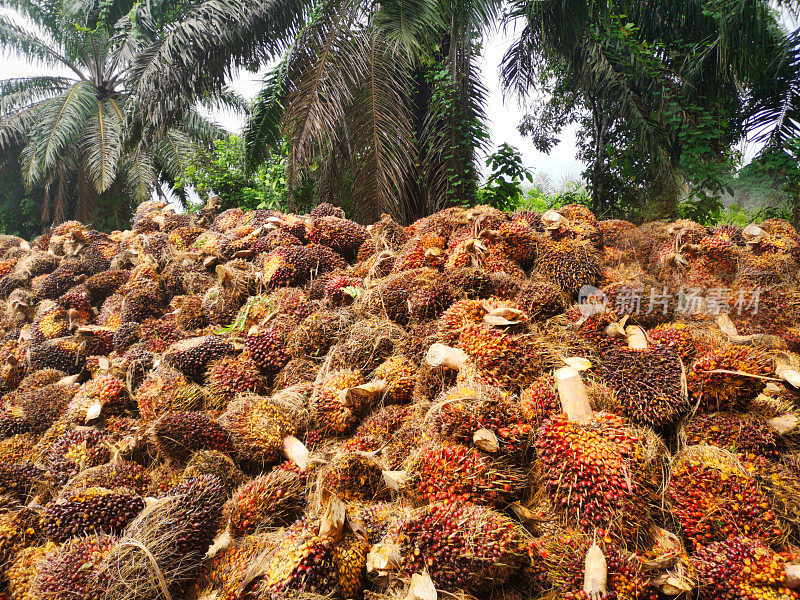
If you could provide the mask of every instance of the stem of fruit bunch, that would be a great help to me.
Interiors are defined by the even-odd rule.
[[[370,403],[382,394],[388,389],[388,381],[381,379],[377,379],[364,384],[349,388],[343,396],[343,401],[346,406],[360,405],[366,402]]]
[[[282,446],[287,459],[294,463],[301,471],[305,471],[308,465],[309,459],[309,452],[306,446],[297,438],[291,435],[284,438],[283,441]]]
[[[800,589],[800,564],[786,564],[784,568],[784,574],[783,585],[792,589]]]
[[[598,544],[594,542],[587,552],[585,559],[583,590],[589,599],[594,600],[599,600],[604,597],[607,591],[607,563],[604,555]]]
[[[633,349],[644,350],[648,348],[648,342],[644,329],[635,325],[627,326],[625,330],[627,341],[628,348]]]
[[[562,408],[570,420],[582,424],[586,424],[590,422],[592,417],[592,411],[586,388],[581,377],[580,372],[568,366],[556,370],[554,375]]]
[[[429,366],[434,367],[443,366],[451,369],[460,370],[467,362],[469,357],[465,352],[459,349],[444,345],[445,344],[436,343],[431,345],[426,355],[426,361]]]
[[[432,580],[427,572],[413,574],[411,580],[409,590],[405,600],[437,600],[438,594],[434,584]]]

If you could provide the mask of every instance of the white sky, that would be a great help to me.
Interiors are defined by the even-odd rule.
[[[560,137],[561,141],[548,155],[536,151],[530,141],[519,134],[517,127],[524,112],[514,98],[504,98],[500,89],[499,76],[500,62],[513,37],[514,31],[501,29],[486,40],[481,65],[484,80],[489,92],[487,110],[491,140],[489,152],[494,151],[500,143],[507,142],[519,149],[522,154],[525,165],[533,169],[536,176],[547,180],[558,189],[565,180],[578,178],[584,166],[576,158],[576,126],[566,129]],[[15,56],[0,56],[0,78],[21,77],[48,71],[39,65],[32,65]],[[259,75],[243,71],[230,85],[249,99],[253,98],[260,88]],[[244,118],[233,114],[222,112],[213,115],[218,122],[233,132],[240,132]],[[751,144],[742,146],[747,158],[752,157],[758,149]],[[784,14],[783,22],[790,27],[797,27],[797,19]],[[0,8],[0,14],[13,15],[8,9]]]

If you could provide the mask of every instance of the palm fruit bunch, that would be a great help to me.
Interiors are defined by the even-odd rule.
[[[765,385],[764,379],[773,375],[775,368],[774,360],[767,354],[762,351],[745,346],[727,345],[709,351],[696,359],[687,373],[687,383],[692,398],[706,410],[736,410],[744,408],[761,392]]]
[[[406,421],[412,410],[410,406],[389,405],[377,410],[364,420],[358,427],[351,438],[344,444],[343,449],[349,451],[372,452],[380,450],[388,443],[392,436]]]
[[[671,349],[657,346],[651,346],[642,348],[625,348],[613,349],[604,355],[599,372],[611,389],[615,392],[625,414],[632,424],[649,426],[655,428],[667,426],[677,422],[688,409],[688,401],[682,390],[683,369],[680,357]]]
[[[54,306],[45,310],[37,316],[31,326],[31,342],[38,345],[47,340],[58,338],[68,335],[69,331],[70,321],[69,315],[65,309],[59,306]]]
[[[149,473],[145,467],[140,464],[128,460],[118,459],[117,460],[86,469],[71,479],[67,485],[62,489],[62,493],[66,494],[72,491],[78,491],[88,488],[107,488],[113,490],[122,489],[129,490],[141,496],[145,494],[151,482]]]
[[[231,437],[235,448],[242,460],[257,465],[269,465],[277,463],[282,454],[284,440],[289,436],[301,434],[305,429],[303,410],[272,398],[252,395],[242,395],[230,402],[224,414],[220,417],[219,421]]]
[[[286,348],[289,355],[294,358],[308,356],[315,357],[324,356],[337,341],[342,332],[350,325],[351,316],[348,312],[329,310],[321,310],[311,314],[298,325],[287,338]]]
[[[69,336],[48,340],[41,344],[31,347],[29,356],[31,367],[35,369],[53,369],[62,371],[68,374],[77,374],[83,369],[86,360],[85,347],[77,337]]]
[[[189,378],[196,381],[200,381],[207,366],[210,362],[232,352],[231,344],[218,336],[210,335],[196,337],[176,342],[166,349],[163,356],[164,362],[180,371]]]
[[[264,380],[259,370],[259,366],[251,356],[249,352],[245,351],[236,356],[225,356],[216,360],[209,365],[206,372],[205,379],[209,393],[209,407],[223,411],[230,401],[239,393],[251,392],[256,394],[264,391]]]
[[[352,388],[362,385],[364,381],[361,372],[357,370],[333,371],[317,385],[315,384],[310,401],[310,409],[315,429],[327,436],[341,436],[350,433],[358,423],[359,415],[356,406],[351,405],[347,400],[347,392]]]
[[[188,380],[181,372],[169,367],[159,367],[148,373],[145,380],[137,387],[135,399],[140,414],[143,419],[149,421],[154,420],[165,412],[174,411],[189,411],[202,409],[205,401],[205,393],[202,387]]]
[[[90,600],[101,600],[108,575],[103,573],[102,568],[103,562],[109,555],[114,545],[113,538],[102,535],[94,535],[85,537],[77,537],[49,551],[36,562],[36,572],[31,585],[30,598],[50,598],[54,600],[65,600],[78,597]]]
[[[429,503],[443,502],[493,505],[502,506],[517,498],[526,485],[525,474],[506,460],[492,457],[475,448],[452,442],[423,444],[407,458],[405,463],[406,471],[402,488],[412,496]]]
[[[669,348],[679,355],[685,365],[689,365],[695,357],[700,344],[698,339],[693,335],[692,331],[686,323],[676,322],[658,325],[647,332],[648,339],[656,346],[661,346]]]
[[[274,329],[267,329],[258,333],[248,334],[245,339],[244,344],[253,361],[260,370],[266,374],[270,374],[278,372],[285,366],[289,359],[284,342],[279,334]]]
[[[519,571],[527,557],[527,548],[520,525],[503,515],[487,507],[456,503],[438,503],[416,509],[398,519],[380,543],[372,547],[368,561],[378,570],[396,570],[405,577],[426,570],[438,588],[445,590],[460,590],[476,592],[501,586]]]
[[[186,480],[168,492],[165,499],[130,523],[124,530],[124,537],[129,543],[115,545],[105,558],[99,572],[106,577],[104,592],[106,598],[159,597],[165,585],[174,591],[186,587],[196,576],[203,558],[209,548],[218,529],[226,496],[221,482],[213,475],[204,475]],[[152,576],[153,558],[159,566],[161,578],[157,579]],[[142,547],[148,548],[148,553],[141,552]]]
[[[110,457],[110,452],[106,443],[108,436],[96,429],[74,429],[65,432],[49,447],[45,460],[49,474],[53,480],[63,485],[71,477],[86,469],[100,465],[108,461]]]
[[[796,600],[800,595],[797,591],[785,585],[787,564],[791,559],[791,554],[784,552],[777,552],[761,541],[744,536],[737,536],[706,545],[698,550],[693,558],[693,563],[697,570],[699,579],[699,599],[704,600]]]
[[[601,412],[593,415],[587,424],[571,421],[565,413],[560,413],[546,420],[539,429],[535,443],[544,487],[553,499],[555,507],[569,522],[584,529],[618,527],[622,536],[635,536],[650,517],[648,502],[655,491],[653,476],[648,469],[660,470],[660,465],[649,464],[643,440],[620,416]]]
[[[127,410],[129,403],[129,397],[124,385],[119,379],[108,375],[102,375],[83,384],[76,392],[74,396],[67,406],[66,414],[75,423],[84,424],[101,416],[106,417],[123,414]]]
[[[235,600],[240,597],[239,593],[250,565],[256,561],[271,546],[268,537],[264,535],[256,535],[236,539],[211,557],[205,560],[197,577],[191,586],[188,593],[189,597],[223,600]]]
[[[576,297],[583,286],[593,286],[598,287],[601,282],[602,273],[593,249],[582,242],[575,242],[564,241],[549,244],[545,246],[536,264],[536,268],[543,278],[547,279],[560,288],[563,293],[570,297]]]
[[[42,527],[44,534],[48,539],[60,543],[70,538],[93,533],[117,534],[144,508],[144,501],[137,495],[123,490],[117,491],[101,487],[90,487],[83,490],[72,492],[65,496],[57,499],[46,506],[42,520]]]
[[[322,470],[321,477],[321,486],[324,491],[345,501],[356,501],[377,499],[385,487],[382,478],[382,469],[374,458],[357,453],[341,452],[334,456]]]
[[[337,571],[334,559],[334,540],[328,536],[320,535],[318,521],[305,517],[295,523],[284,531],[265,570],[263,577],[246,588],[243,597],[248,600],[270,600],[298,593],[331,594],[335,590],[337,583]]]
[[[732,536],[741,535],[769,542],[781,539],[787,534],[786,527],[776,509],[771,492],[756,476],[754,465],[741,461],[734,455],[722,449],[709,446],[688,447],[672,466],[667,494],[671,504],[671,512],[680,524],[685,538],[697,548]]]
[[[367,237],[367,231],[365,227],[349,220],[332,216],[324,216],[311,220],[306,230],[306,238],[310,241],[330,248],[343,256],[348,260],[354,259],[358,250]]]
[[[743,456],[754,455],[772,459],[779,459],[780,455],[779,449],[783,446],[783,439],[777,430],[769,424],[768,420],[758,413],[731,413],[720,412],[707,414],[697,414],[686,422],[681,430],[687,446],[702,445],[712,445]]]
[[[33,432],[43,432],[62,416],[70,402],[79,389],[78,385],[64,385],[57,383],[53,383],[25,390],[19,390],[14,393],[19,395],[19,404],[22,410],[25,422]]]
[[[540,563],[544,570],[543,585],[551,589],[551,593],[557,592],[560,598],[571,600],[590,600],[594,598],[626,600],[655,600],[660,597],[657,590],[651,583],[641,558],[623,548],[601,529],[593,536],[577,530],[567,529],[541,539],[533,540],[530,549],[536,563]]]
[[[232,538],[239,538],[255,533],[262,528],[289,525],[301,516],[305,501],[305,476],[294,467],[281,465],[272,469],[269,473],[254,478],[237,489],[226,507],[226,513],[229,519],[229,531]]]
[[[171,457],[181,460],[185,459],[193,452],[199,450],[215,450],[229,454],[234,451],[233,442],[228,431],[204,412],[197,412],[186,411],[165,414],[154,423],[153,432],[158,448]]]

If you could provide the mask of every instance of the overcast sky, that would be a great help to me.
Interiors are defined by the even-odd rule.
[[[489,91],[487,111],[491,136],[490,152],[503,142],[507,142],[520,149],[526,166],[532,168],[538,177],[544,176],[557,188],[566,180],[577,178],[583,169],[583,164],[576,160],[576,140],[574,127],[562,132],[560,144],[548,155],[537,152],[529,140],[520,135],[516,128],[524,112],[514,98],[504,98],[499,85],[499,67],[502,57],[513,38],[514,32],[502,30],[493,34],[486,40],[481,65],[484,81]],[[41,73],[43,68],[37,65],[30,65],[16,56],[2,57],[1,78],[17,77]],[[232,86],[248,98],[253,98],[260,88],[259,75],[243,72],[232,82]],[[221,124],[233,132],[240,132],[243,120],[241,116],[224,113],[218,113],[212,116]],[[758,150],[751,144],[743,147],[748,158]],[[797,19],[784,15],[784,22],[791,27],[796,27]],[[12,14],[6,9],[0,8],[0,14]]]

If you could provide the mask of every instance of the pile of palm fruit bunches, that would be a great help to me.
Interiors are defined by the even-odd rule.
[[[72,220],[31,241],[0,235],[0,597],[16,600],[246,600],[301,599],[432,600],[439,598],[788,600],[800,598],[800,428],[800,234],[786,221],[708,228],[686,220],[644,224],[598,219],[583,206],[506,214],[486,206],[447,209],[404,227],[387,217],[365,227],[328,203],[305,216],[266,210],[180,214],[153,200],[138,207],[131,230],[104,234]]]

